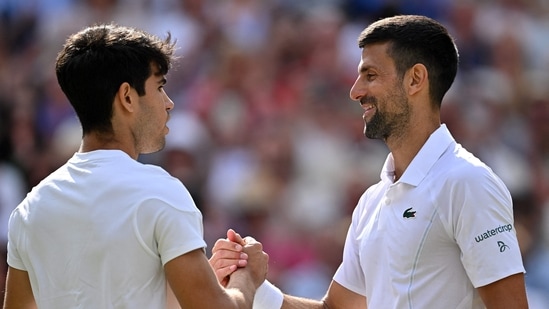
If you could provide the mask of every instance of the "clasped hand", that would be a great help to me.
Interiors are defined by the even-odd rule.
[[[209,261],[215,273],[218,280],[225,288],[229,283],[231,276],[235,271],[239,271],[245,267],[249,270],[256,286],[257,287],[262,284],[266,277],[268,269],[268,254],[263,251],[262,244],[250,236],[243,238],[231,228],[227,232],[227,239],[218,239],[212,249],[212,256]]]

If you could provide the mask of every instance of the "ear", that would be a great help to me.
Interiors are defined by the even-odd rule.
[[[133,112],[135,108],[136,100],[136,91],[127,82],[123,82],[120,86],[116,95],[117,100],[121,109],[129,112]]]
[[[408,73],[406,74],[405,81],[408,93],[411,97],[422,91],[428,90],[428,77],[429,79],[427,68],[422,64],[418,63],[408,70]]]

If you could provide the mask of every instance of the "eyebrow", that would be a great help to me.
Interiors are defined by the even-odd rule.
[[[358,72],[359,74],[364,73],[373,68],[375,68],[371,65],[360,65],[358,68]]]
[[[158,80],[158,81],[157,83],[161,85],[165,85],[167,82],[167,80],[164,76],[162,79]]]

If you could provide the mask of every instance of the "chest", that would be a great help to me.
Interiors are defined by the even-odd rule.
[[[447,258],[454,258],[459,255],[459,250],[453,237],[452,228],[449,223],[447,211],[449,207],[447,198],[442,196],[428,186],[413,187],[405,184],[395,184],[381,189],[368,195],[363,201],[358,227],[357,243],[359,247],[361,265],[367,276],[374,276],[373,271],[388,274],[395,280],[407,278],[414,272],[428,271],[430,267],[437,268],[442,263],[448,262]]]

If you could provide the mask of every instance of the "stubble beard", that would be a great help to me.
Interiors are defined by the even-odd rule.
[[[367,138],[374,139],[380,139],[385,141],[392,136],[402,135],[408,126],[410,114],[410,109],[407,99],[403,93],[399,92],[383,100],[382,105],[387,106],[387,102],[394,102],[397,109],[395,112],[389,113],[382,111],[378,109],[379,104],[377,98],[369,98],[366,100],[371,102],[376,106],[376,110],[370,121],[366,122],[365,121],[364,134]]]
[[[386,122],[384,118],[385,118],[382,112],[376,111],[369,122],[365,122],[364,134],[367,138],[374,139],[384,139],[389,133],[384,131],[386,131],[384,123]]]
[[[141,124],[139,131],[135,133],[134,139],[136,142],[136,147],[139,151],[140,154],[149,154],[158,152],[165,148],[166,142],[166,137],[163,133],[159,133],[160,130],[156,127],[150,124],[150,120],[146,119]]]

